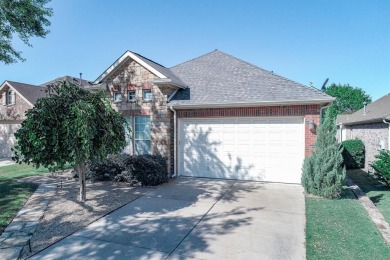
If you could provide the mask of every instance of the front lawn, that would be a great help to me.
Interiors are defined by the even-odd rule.
[[[32,183],[19,182],[15,179],[34,175],[41,174],[49,172],[46,168],[41,168],[37,169],[31,166],[23,164],[16,164],[12,165],[0,167],[0,235],[4,229],[9,223],[24,204],[31,195],[36,189],[39,185]]]
[[[376,206],[382,214],[387,222],[390,223],[390,187],[384,185],[363,170],[352,170],[347,172],[347,175],[365,192],[370,199]]]
[[[336,200],[317,198],[306,198],[306,245],[307,259],[390,259],[390,249],[385,243],[381,235],[365,210],[349,189],[345,188],[341,199]]]

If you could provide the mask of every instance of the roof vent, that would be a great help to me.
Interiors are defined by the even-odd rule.
[[[366,115],[366,114],[367,110],[366,112],[367,102],[365,102],[363,103],[364,107],[364,115]]]

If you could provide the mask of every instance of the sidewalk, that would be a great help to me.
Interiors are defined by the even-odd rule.
[[[0,167],[14,164],[16,163],[10,158],[0,158]]]

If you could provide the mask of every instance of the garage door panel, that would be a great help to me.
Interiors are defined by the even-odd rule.
[[[182,175],[203,177],[240,179],[247,180],[270,181],[299,183],[304,152],[304,135],[303,118],[233,118],[225,119],[181,119],[179,126],[181,125],[180,132],[182,142],[179,148],[180,157],[182,161],[180,171]]]

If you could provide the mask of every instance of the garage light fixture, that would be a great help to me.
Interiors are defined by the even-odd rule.
[[[316,126],[313,120],[308,120],[307,122],[309,129],[312,133],[315,133],[316,131]]]

